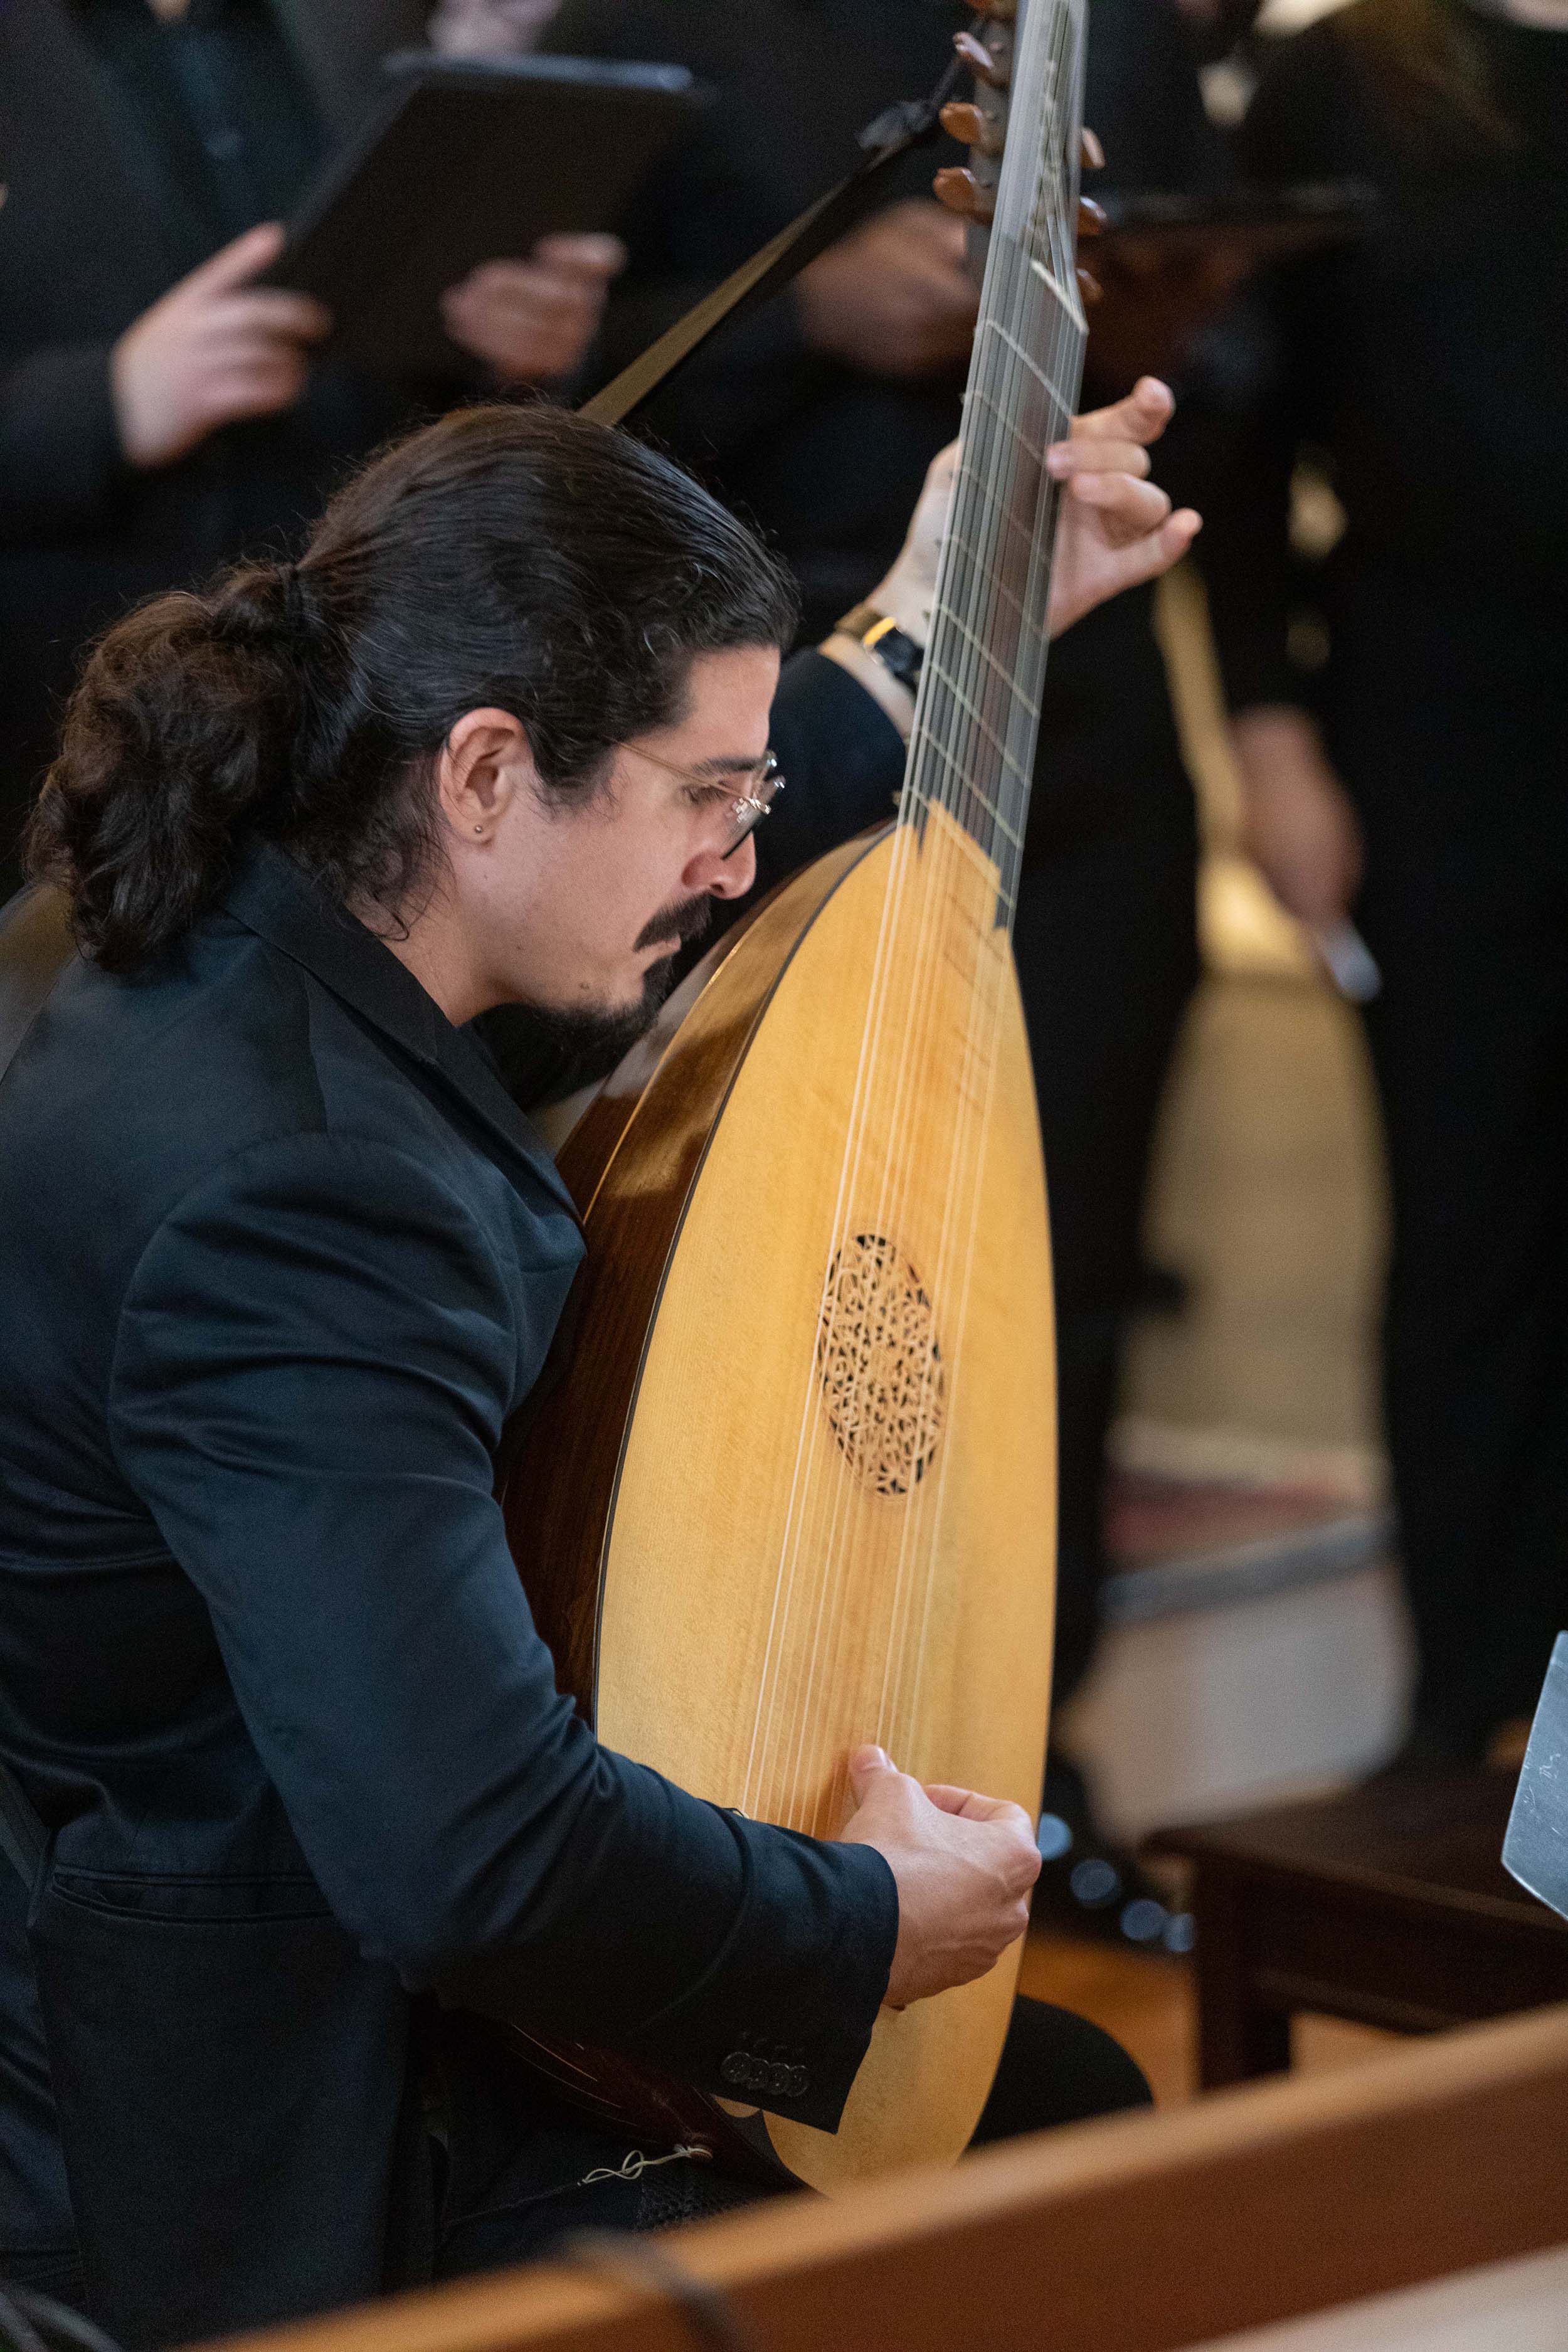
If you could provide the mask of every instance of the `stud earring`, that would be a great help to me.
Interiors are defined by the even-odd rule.
[[[482,824],[477,824],[474,828],[476,835],[482,835],[484,829]]]

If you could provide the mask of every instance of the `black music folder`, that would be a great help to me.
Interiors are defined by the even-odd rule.
[[[1092,193],[1106,216],[1105,237],[1110,244],[1125,238],[1175,257],[1228,247],[1256,264],[1328,243],[1349,241],[1365,233],[1378,216],[1379,198],[1372,184],[1353,178],[1329,182],[1242,185],[1203,192],[1097,189]],[[1080,258],[1093,270],[1093,245],[1080,251]]]
[[[524,257],[540,236],[562,231],[614,230],[624,226],[652,166],[707,97],[685,68],[552,58],[452,61],[418,50],[388,58],[389,101],[361,137],[331,160],[289,226],[288,244],[267,281],[315,295],[333,314],[331,356],[389,375],[449,377],[473,366],[442,329],[438,297],[483,260]]]

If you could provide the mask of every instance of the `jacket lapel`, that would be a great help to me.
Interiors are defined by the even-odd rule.
[[[264,842],[252,851],[225,896],[225,908],[236,919],[306,969],[454,1094],[482,1127],[495,1156],[504,1167],[521,1162],[576,1220],[578,1212],[543,1141],[508,1094],[484,1048],[466,1032],[453,1026],[413,975],[366,928],[334,906],[277,847]]]
[[[167,280],[178,277],[205,256],[206,235],[189,215],[184,193],[167,170],[160,144],[133,108],[122,102],[80,21],[78,0],[51,0],[51,5],[0,10],[6,44],[20,44],[16,83],[70,97],[60,111],[68,120],[77,152],[53,155],[49,163],[61,188],[91,184],[117,236],[132,236],[158,249],[157,273]],[[123,183],[123,194],[107,183],[106,158]]]

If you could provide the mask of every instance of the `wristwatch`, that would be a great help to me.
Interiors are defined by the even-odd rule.
[[[925,650],[869,603],[862,603],[835,624],[835,631],[861,644],[880,661],[892,676],[913,694],[919,688]]]

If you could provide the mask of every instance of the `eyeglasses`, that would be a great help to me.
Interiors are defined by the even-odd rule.
[[[771,811],[778,795],[786,786],[773,753],[770,751],[752,772],[742,772],[740,779],[748,788],[732,793],[730,799],[731,829],[721,855],[725,860],[733,856]],[[703,793],[726,793],[727,783],[677,766],[638,746],[630,744],[624,747]]]

